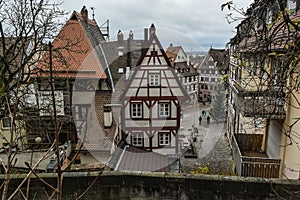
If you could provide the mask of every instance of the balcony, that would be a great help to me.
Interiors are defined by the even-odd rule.
[[[273,88],[264,90],[257,91],[253,90],[246,90],[240,86],[240,84],[235,81],[231,81],[231,86],[235,94],[234,101],[241,114],[246,117],[259,117],[273,119],[285,119],[286,115],[284,104],[285,104],[285,95],[282,89]]]
[[[262,134],[233,134],[231,140],[232,150],[233,156],[236,172],[239,176],[251,177],[274,178],[279,178],[280,163],[280,159],[274,159],[268,158],[267,154],[261,151],[261,148],[263,136]]]

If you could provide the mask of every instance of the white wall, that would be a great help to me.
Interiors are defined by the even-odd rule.
[[[270,158],[279,159],[280,157],[280,151],[281,137],[282,125],[276,120],[271,120],[270,123],[268,136],[267,145],[267,154],[269,157]]]

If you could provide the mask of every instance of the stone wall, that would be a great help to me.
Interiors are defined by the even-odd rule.
[[[63,199],[75,199],[97,178],[96,182],[83,199],[174,199],[215,199],[219,200],[228,199],[279,199],[279,196],[289,199],[300,199],[300,180],[293,180],[265,179],[255,178],[245,178],[234,176],[224,176],[175,174],[137,172],[133,173],[125,172],[105,172],[99,177],[100,172],[86,172],[82,173],[74,172],[64,173],[63,186]],[[51,191],[48,187],[35,178],[31,178],[31,199],[48,199],[46,193],[50,196]],[[11,193],[23,179],[24,175],[15,175],[12,180],[10,187]],[[54,186],[56,185],[56,174],[41,174],[39,175]],[[13,199],[21,199],[20,193]],[[0,183],[3,183],[3,174],[0,177]],[[25,188],[22,188],[25,194]]]

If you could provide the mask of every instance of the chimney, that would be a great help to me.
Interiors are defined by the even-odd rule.
[[[82,18],[86,21],[88,20],[88,11],[86,7],[87,6],[83,6],[83,8],[81,10],[81,14]]]
[[[133,34],[132,30],[130,30],[129,37],[129,39],[133,40]]]
[[[150,27],[149,33],[150,31],[150,36],[156,32],[156,29],[153,23],[152,23]]]
[[[147,42],[148,40],[148,28],[144,28],[144,42]]]
[[[118,42],[123,42],[124,38],[123,33],[122,34],[121,30],[119,30],[117,36]]]

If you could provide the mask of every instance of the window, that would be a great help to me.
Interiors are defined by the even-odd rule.
[[[120,74],[123,74],[124,72],[124,70],[121,66],[118,70],[119,75]]]
[[[287,8],[291,10],[297,9],[296,8],[297,2],[295,1],[297,0],[288,0],[287,3]]]
[[[1,120],[2,124],[2,127],[3,129],[7,129],[11,128],[11,118],[9,117],[5,117]]]
[[[83,91],[87,90],[88,86],[89,82],[88,84],[89,81],[85,79],[76,79],[75,86],[75,90],[82,91]],[[56,90],[59,90],[57,87],[56,85]]]
[[[152,86],[159,86],[160,82],[160,78],[159,74],[150,74],[149,77],[149,85]]]
[[[81,120],[86,120],[87,118],[88,113],[89,109],[89,105],[78,105],[78,119]]]
[[[118,50],[118,56],[120,57],[124,55],[123,51],[122,50]]]
[[[143,146],[143,133],[141,132],[133,132],[132,135],[131,139],[132,141],[132,145],[135,146]]]
[[[272,23],[273,19],[272,21],[273,14],[271,9],[267,9],[266,22],[268,24]]]
[[[171,136],[170,133],[159,133],[159,145],[161,146],[165,146],[170,145]]]
[[[131,106],[131,117],[134,118],[141,118],[142,116],[142,104],[140,103],[132,103]]]
[[[159,116],[162,117],[169,117],[170,115],[170,104],[168,103],[160,103],[159,106]]]

